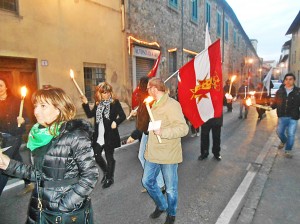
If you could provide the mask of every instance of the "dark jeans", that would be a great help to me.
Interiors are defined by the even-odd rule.
[[[10,146],[11,146],[10,148],[3,153],[10,157],[10,158],[21,162],[23,161],[19,151],[22,141],[22,136],[12,136],[8,134],[3,134],[4,139],[4,143],[3,148]],[[0,171],[0,195],[1,195],[3,190],[7,183],[9,176],[6,176],[8,175],[2,173],[2,171]]]
[[[203,124],[201,127],[201,155],[204,156],[208,156],[209,152],[210,140],[210,135],[209,137],[210,131],[211,129],[212,131],[212,137],[213,141],[212,152],[217,158],[220,154],[221,146],[220,148],[221,138],[220,139],[221,131],[221,126],[216,125],[212,126],[212,125]]]
[[[114,168],[115,164],[114,155],[114,148],[111,147],[106,145],[101,146],[97,143],[95,143],[94,148],[93,146],[96,161],[99,166],[104,173],[108,173],[109,178],[114,176]],[[102,155],[104,149],[106,161],[104,159]]]
[[[260,108],[256,108],[259,118],[261,119],[263,115],[266,111],[265,109]]]

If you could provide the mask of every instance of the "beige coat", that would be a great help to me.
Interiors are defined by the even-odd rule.
[[[180,104],[175,100],[169,97],[168,94],[165,94],[158,103],[153,105],[151,109],[155,120],[161,120],[161,135],[162,143],[159,143],[156,136],[151,130],[149,133],[148,144],[144,155],[146,160],[153,163],[162,164],[174,164],[182,162],[183,159],[182,156],[181,137],[187,135],[188,131],[188,127],[184,118]]]

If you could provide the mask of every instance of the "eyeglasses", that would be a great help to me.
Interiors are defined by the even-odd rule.
[[[101,92],[101,94],[109,94],[109,92]]]

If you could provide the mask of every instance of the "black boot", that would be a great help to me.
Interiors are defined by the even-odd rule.
[[[107,177],[107,172],[103,172],[103,177],[101,181],[102,185],[105,181],[106,183]]]
[[[114,178],[115,164],[115,160],[114,160],[109,163],[108,164],[108,168],[107,177],[103,185],[102,184],[102,188],[107,188],[111,186],[114,182]]]

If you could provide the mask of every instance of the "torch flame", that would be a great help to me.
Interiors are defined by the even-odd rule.
[[[247,98],[246,103],[247,106],[251,106],[252,105],[251,98]]]
[[[21,96],[24,98],[26,96],[27,90],[26,86],[22,86],[24,87],[21,87]]]
[[[252,96],[254,96],[256,92],[255,91],[251,91],[248,93]]]
[[[74,72],[71,68],[70,70],[70,76],[73,80],[74,78]]]
[[[233,81],[235,80],[237,76],[235,75],[231,77],[231,82],[235,82]]]
[[[155,99],[151,96],[147,96],[149,97],[145,98],[144,103],[149,104]]]

